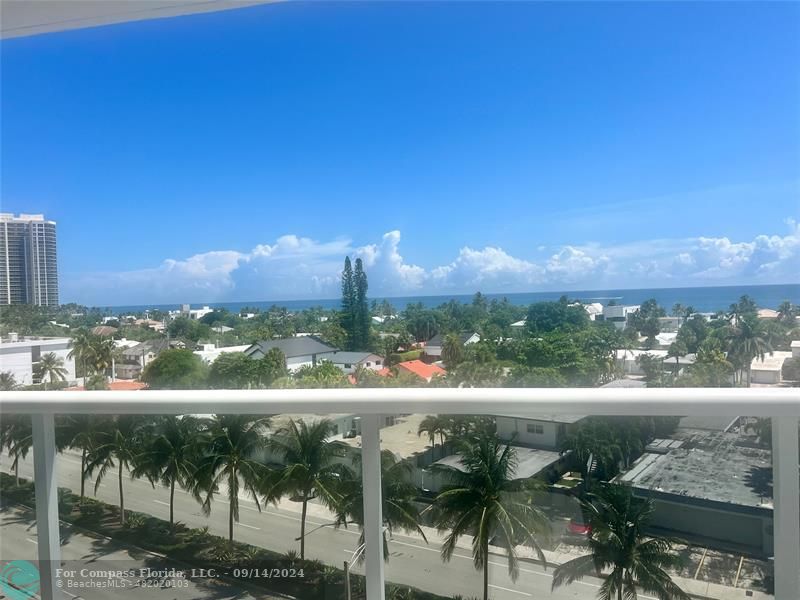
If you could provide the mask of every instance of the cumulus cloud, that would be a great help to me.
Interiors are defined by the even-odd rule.
[[[797,281],[800,270],[800,224],[789,218],[786,235],[759,235],[750,240],[733,240],[727,237],[706,237],[654,240],[612,245],[564,245],[542,261],[513,256],[499,246],[462,247],[451,262],[426,267],[407,263],[401,252],[401,232],[396,230],[385,233],[376,243],[357,246],[348,238],[320,241],[296,235],[286,235],[245,252],[230,250],[210,251],[182,259],[167,259],[155,267],[123,272],[79,274],[62,278],[64,300],[95,304],[147,304],[188,302],[280,300],[298,298],[331,298],[339,296],[341,266],[345,255],[364,260],[372,296],[486,292],[508,292],[608,287],[652,286],[656,282],[692,285],[728,283],[773,283]]]

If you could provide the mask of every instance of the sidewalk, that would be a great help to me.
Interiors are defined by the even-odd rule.
[[[747,590],[743,588],[735,588],[714,583],[677,576],[672,576],[673,581],[686,592],[699,599],[706,600],[775,600],[774,596],[755,590]],[[547,563],[548,570],[582,555],[574,552],[552,551],[545,550],[544,553]],[[334,518],[332,513],[325,507],[315,503],[308,503],[308,516],[326,522],[332,522]],[[439,546],[443,543],[445,535],[438,532],[435,528],[423,526],[423,530],[430,546]],[[532,549],[526,546],[518,546],[517,551],[519,558],[540,564],[537,553]],[[278,509],[294,512],[301,513],[301,504],[287,500],[281,500],[278,504]],[[471,552],[471,536],[462,536],[457,543],[457,547]],[[505,552],[502,548],[490,546],[490,553],[501,556],[505,556]],[[408,537],[417,538],[418,536],[412,533],[403,533]]]

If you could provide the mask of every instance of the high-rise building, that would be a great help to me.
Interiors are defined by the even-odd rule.
[[[18,216],[8,213],[0,213],[0,305],[21,304],[30,304],[50,306],[58,305],[58,278],[56,244],[56,222],[45,220],[42,214],[22,214]]]

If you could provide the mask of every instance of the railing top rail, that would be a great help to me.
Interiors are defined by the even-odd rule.
[[[0,413],[111,414],[276,414],[280,413],[313,414],[349,413],[358,414],[405,414],[410,413],[479,414],[699,415],[800,416],[800,390],[793,388],[475,388],[348,388],[342,389],[199,390],[1,392],[0,397]]]

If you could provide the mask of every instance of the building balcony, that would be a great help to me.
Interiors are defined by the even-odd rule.
[[[362,480],[363,528],[334,529],[320,502],[311,501],[306,535],[308,552],[332,568],[347,560],[354,577],[363,575],[363,590],[354,579],[348,586],[353,598],[383,599],[397,582],[448,599],[470,589],[472,597],[481,594],[480,575],[473,567],[469,535],[457,546],[449,563],[438,557],[446,532],[438,532],[425,520],[420,530],[428,533],[426,545],[411,532],[389,540],[389,561],[384,560],[385,519],[381,479],[381,449],[401,458],[407,447],[421,467],[412,479],[420,494],[432,497],[443,487],[430,464],[458,466],[461,458],[436,440],[432,446],[417,435],[420,415],[497,415],[497,434],[516,447],[518,478],[547,472],[556,491],[577,507],[574,488],[582,485],[579,469],[564,472],[563,454],[554,449],[560,436],[569,435],[581,415],[606,416],[640,415],[684,417],[688,433],[680,439],[654,439],[640,457],[623,467],[615,481],[629,485],[635,495],[653,500],[665,535],[678,532],[689,539],[696,561],[674,578],[694,597],[800,599],[800,477],[798,439],[800,400],[795,389],[446,389],[333,389],[225,391],[67,392],[8,392],[0,400],[0,413],[32,415],[36,540],[42,599],[77,598],[77,593],[64,588],[64,570],[71,562],[61,554],[66,525],[59,526],[59,485],[64,488],[65,471],[78,468],[79,456],[58,457],[56,424],[59,415],[239,415],[332,416],[337,428],[331,437],[358,454]],[[521,597],[594,598],[606,574],[594,575],[578,585],[555,588],[551,594],[552,569],[544,569],[539,555],[520,546],[521,567],[517,577],[509,579],[503,547],[493,539],[487,572],[489,597],[501,599]],[[243,499],[243,514],[234,529],[257,546],[284,535],[287,545],[295,545],[299,538],[286,539],[285,526],[295,533],[297,517],[277,506],[265,515]],[[131,479],[123,477],[132,510],[163,516],[166,491]],[[734,415],[771,418],[772,450],[735,440],[734,427],[745,427]],[[743,584],[749,563],[771,566],[774,589],[754,590]],[[558,535],[582,537],[588,530],[579,515],[560,522]],[[720,584],[702,583],[701,571],[714,568],[729,569]],[[195,504],[194,516],[178,514],[178,520],[197,528],[204,518]],[[345,597],[341,581],[316,597]],[[544,556],[552,565],[567,559],[549,545]],[[225,514],[221,491],[213,510]],[[116,487],[113,473],[103,481],[110,490]],[[727,567],[711,564],[739,556]],[[640,589],[639,598],[655,597]]]

